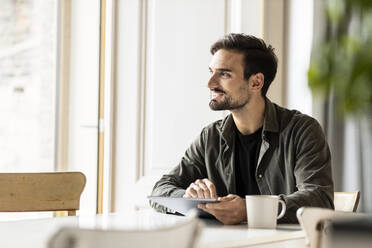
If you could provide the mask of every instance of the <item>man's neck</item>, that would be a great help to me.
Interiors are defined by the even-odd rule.
[[[263,126],[264,118],[265,106],[265,102],[264,97],[252,97],[249,103],[242,108],[235,110],[231,110],[232,115],[236,126],[240,133],[244,135],[252,134],[253,133]]]

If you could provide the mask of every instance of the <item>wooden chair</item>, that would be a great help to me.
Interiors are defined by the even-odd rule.
[[[352,192],[334,192],[334,202],[335,210],[338,211],[352,212],[356,212],[359,203],[360,197],[360,191],[356,191]]]
[[[81,195],[86,183],[86,178],[84,174],[79,172],[56,172],[54,173],[0,173],[0,212],[22,212],[45,211],[68,211],[68,216],[76,215],[76,212],[79,208]]]
[[[184,221],[173,226],[150,230],[109,230],[87,229],[82,229],[71,227],[63,228],[56,233],[48,242],[48,248],[99,248],[103,247],[108,248],[127,248],[131,247],[142,248],[152,247],[173,248],[191,248],[196,247],[198,239],[202,229],[203,225],[198,219],[195,212],[192,217],[186,217]]]
[[[360,214],[351,212],[339,211],[335,211],[330,209],[309,207],[301,207],[297,212],[297,217],[300,224],[306,236],[306,243],[307,247],[314,248],[322,248],[327,247],[327,237],[328,233],[327,228],[330,221],[335,218],[351,218],[359,216],[364,216],[364,214]]]

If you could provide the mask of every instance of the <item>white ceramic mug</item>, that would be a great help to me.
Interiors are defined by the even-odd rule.
[[[247,216],[248,228],[260,228],[275,229],[277,224],[277,220],[283,217],[286,211],[286,206],[284,201],[277,196],[271,195],[246,195],[246,204]],[[279,203],[283,206],[280,214],[278,216],[278,207]]]

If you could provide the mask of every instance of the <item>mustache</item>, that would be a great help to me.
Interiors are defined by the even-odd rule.
[[[217,88],[212,88],[211,90],[212,92],[223,93],[227,93],[221,89]]]

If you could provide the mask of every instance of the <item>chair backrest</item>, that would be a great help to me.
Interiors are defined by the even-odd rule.
[[[353,192],[335,192],[334,195],[334,202],[335,210],[338,211],[352,212],[356,212],[359,203],[360,197],[360,191],[355,191]]]
[[[325,242],[325,238],[321,236],[326,235],[326,226],[329,221],[334,218],[340,218],[338,217],[347,218],[358,216],[363,216],[363,214],[359,214],[351,212],[335,211],[330,209],[309,207],[303,207],[297,210],[297,217],[300,224],[306,236],[306,243],[307,247],[314,248],[319,248],[326,247]]]
[[[203,224],[195,217],[187,219],[183,222],[172,226],[159,229],[149,230],[108,230],[86,229],[80,229],[71,227],[63,228],[56,233],[48,242],[48,248],[99,248],[103,247],[108,248],[127,248],[131,247],[142,248],[154,247],[169,248],[192,248],[196,246]]]
[[[84,174],[80,172],[55,172],[53,173],[0,173],[0,212],[21,212],[44,211],[68,211],[68,215],[76,215],[76,212],[79,208],[81,194],[85,186],[86,178]]]

